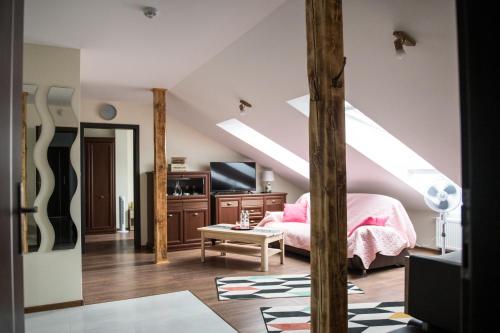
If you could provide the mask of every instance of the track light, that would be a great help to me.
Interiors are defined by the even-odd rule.
[[[396,39],[394,40],[394,44],[397,58],[402,59],[405,55],[406,53],[404,49],[404,46],[414,46],[416,45],[416,41],[410,36],[405,32],[401,31],[395,31],[394,30],[393,35]]]
[[[240,111],[240,115],[244,115],[248,112],[247,108],[251,108],[252,106],[251,104],[244,100],[240,100],[239,109]]]

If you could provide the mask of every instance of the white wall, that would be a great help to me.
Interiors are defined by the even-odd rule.
[[[25,254],[23,259],[24,265],[24,295],[26,307],[78,300],[82,300],[82,272],[80,235],[81,225],[80,200],[80,184],[71,202],[70,212],[78,232],[78,238],[75,248],[71,250],[62,250],[47,252],[36,252]],[[47,108],[47,95],[49,87],[54,86],[74,88],[73,103],[73,109],[78,120],[80,109],[80,50],[45,46],[25,44],[24,55],[23,82],[38,85],[38,91],[35,100],[38,108]],[[80,162],[79,141],[78,136],[71,150],[71,162],[80,180]]]
[[[167,158],[170,163],[170,156],[183,156],[187,157],[187,163],[189,170],[209,170],[209,163],[212,161],[223,161],[227,162],[248,161],[250,159],[207,136],[177,119],[169,115],[167,122]],[[273,192],[288,192],[287,201],[294,202],[305,191],[275,173],[275,180],[272,184]],[[261,180],[261,171],[266,169],[266,165],[257,164],[257,191],[263,191],[264,186]]]
[[[151,104],[138,104],[110,101],[106,101],[106,103],[111,103],[117,108],[118,112],[116,118],[110,121],[106,121],[100,118],[98,111],[100,106],[105,102],[86,99],[82,100],[81,122],[107,123],[139,125],[139,139],[140,143],[139,152],[140,158],[139,162],[140,182],[140,189],[141,197],[140,201],[141,209],[141,242],[144,246],[147,241],[147,185],[146,172],[152,171],[154,163],[153,128],[153,108]]]
[[[210,161],[237,161],[248,160],[248,158],[212,139],[169,114],[173,111],[167,97],[167,160],[172,156],[186,156],[189,170],[208,170]],[[131,124],[136,124],[140,126],[140,155],[141,211],[141,243],[146,245],[147,237],[147,195],[146,172],[153,171],[154,157],[153,128],[153,104],[144,104],[106,101],[114,105],[118,111],[117,117],[108,123]],[[82,100],[81,122],[106,122],[99,117],[98,110],[104,101]],[[303,189],[299,188],[278,175],[274,175],[276,179],[273,183],[273,191],[282,191],[288,193],[288,201],[293,202],[303,193]],[[263,167],[258,164],[258,176]],[[262,190],[262,184],[258,181],[258,190]]]
[[[409,210],[407,211],[416,231],[417,235],[417,241],[416,245],[420,247],[436,249],[435,219],[438,213],[428,210]]]

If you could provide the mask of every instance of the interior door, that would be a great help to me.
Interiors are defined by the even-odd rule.
[[[24,4],[22,0],[7,0],[0,3],[0,144],[2,155],[0,159],[0,261],[1,265],[0,274],[0,332],[5,333],[19,333],[24,332],[23,277],[23,267],[20,242],[19,194],[19,184],[21,180],[21,111],[22,89],[22,72],[23,22]]]
[[[114,138],[85,138],[85,160],[86,164],[85,168],[86,204],[86,234],[107,233],[116,232],[115,189],[115,145]]]

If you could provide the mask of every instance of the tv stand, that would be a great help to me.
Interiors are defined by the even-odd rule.
[[[250,217],[250,224],[255,225],[259,223],[264,216],[266,211],[283,211],[285,202],[286,202],[287,193],[280,192],[260,193],[236,193],[214,193],[211,197],[211,224],[218,224],[224,223],[229,224],[234,224],[239,221],[240,213],[243,210],[248,210]]]

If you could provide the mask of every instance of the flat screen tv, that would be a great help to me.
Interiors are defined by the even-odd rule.
[[[211,178],[211,192],[225,192],[229,191],[233,192],[244,191],[256,191],[256,162],[210,162]]]

